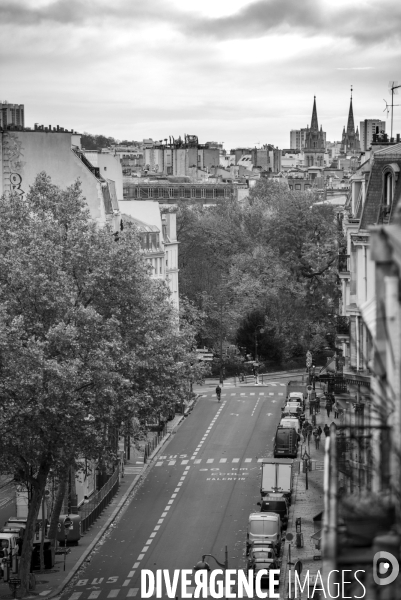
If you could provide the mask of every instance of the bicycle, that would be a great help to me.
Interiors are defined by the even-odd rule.
[[[219,403],[221,399],[221,393],[216,393],[216,394],[218,401]]]

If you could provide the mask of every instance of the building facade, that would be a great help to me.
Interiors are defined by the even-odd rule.
[[[24,109],[24,104],[11,104],[7,102],[0,102],[0,128],[7,129],[8,126],[13,125],[20,127],[25,127]]]
[[[360,122],[360,141],[361,151],[367,151],[371,146],[373,140],[373,136],[377,133],[385,133],[386,129],[386,122],[379,119],[366,119]]]
[[[100,227],[108,224],[118,231],[118,203],[114,182],[100,174],[99,168],[93,166],[85,156],[80,147],[80,136],[72,132],[62,131],[55,129],[39,129],[33,130],[20,128],[0,131],[0,194],[16,193],[22,197],[26,194],[40,172],[44,171],[51,177],[52,183],[64,189],[79,179],[81,183],[82,194],[86,201],[92,218]]]
[[[139,232],[142,253],[151,269],[150,276],[167,282],[171,295],[171,300],[176,308],[179,309],[178,266],[178,245],[176,227],[176,219],[177,207],[173,205],[159,205],[157,201],[119,201],[121,216],[122,227],[128,223],[133,223]]]

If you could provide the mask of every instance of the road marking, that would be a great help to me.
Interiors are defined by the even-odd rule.
[[[176,461],[169,461],[169,466],[175,465],[176,463]]]
[[[117,596],[120,591],[120,589],[115,589],[110,591],[107,597],[109,598],[113,598],[117,597]]]
[[[82,594],[82,592],[75,592],[70,596],[69,600],[78,600],[78,599]]]
[[[209,464],[213,463],[214,461],[214,459],[207,459],[206,463]]]
[[[201,459],[195,459],[194,462],[194,464],[198,464],[201,463]]]
[[[250,396],[254,396],[256,394],[254,393],[250,393]]]
[[[232,461],[232,463],[237,463],[241,460],[238,458],[233,458]]]
[[[133,597],[137,596],[137,594],[139,590],[139,588],[131,588],[128,590],[127,597]]]
[[[130,579],[128,579],[124,581],[122,585],[123,587],[127,587],[130,583]]]
[[[252,460],[252,458],[248,458],[243,461],[246,463],[250,463]]]
[[[163,462],[160,462],[160,461],[156,463],[155,466],[162,466],[163,464]]]
[[[188,464],[189,460],[183,460],[181,463],[181,465],[185,465]]]
[[[264,394],[264,392],[259,392],[259,396],[263,396]]]
[[[89,595],[88,600],[92,600],[97,599],[101,592],[101,590],[97,590],[99,591],[94,591]]]
[[[138,568],[140,563],[138,562],[137,562],[133,565],[133,569],[134,569]]]
[[[283,396],[285,394],[283,393],[278,393],[279,396]]]
[[[226,463],[227,462],[227,458],[221,458],[219,462],[222,463]]]
[[[240,396],[245,396],[245,393],[240,393]]]
[[[269,396],[273,396],[275,394],[270,392],[269,395]]]
[[[229,395],[234,396],[236,395],[236,393],[232,393]]]
[[[134,573],[135,575],[135,570],[131,570],[128,575],[129,578],[133,577]]]
[[[138,557],[138,561],[140,561],[144,558],[144,554],[140,554]]]

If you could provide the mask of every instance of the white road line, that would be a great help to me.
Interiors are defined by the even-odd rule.
[[[158,462],[154,465],[157,466],[162,466],[163,464],[163,462]]]
[[[270,396],[273,396],[275,394],[273,393],[269,393]]]
[[[140,563],[138,562],[137,562],[133,565],[133,569],[134,569],[138,568]]]
[[[250,393],[251,396],[254,396],[256,394],[254,393]]]
[[[227,462],[227,458],[221,458],[219,462],[222,463],[226,463]]]
[[[169,461],[168,465],[171,466],[176,464],[176,463],[175,459],[174,461]]]
[[[78,600],[78,599],[82,594],[82,592],[75,592],[70,596],[69,600]]]
[[[110,591],[107,597],[109,598],[113,598],[117,597],[119,592],[120,592],[120,589],[113,589],[115,590],[110,590]]]
[[[200,464],[201,463],[201,459],[196,459],[195,461],[194,459],[194,464]]]
[[[102,590],[97,590],[99,591],[94,591],[89,595],[88,600],[95,600],[100,595],[101,591]]]
[[[144,557],[144,553],[140,554],[138,557],[138,561],[142,560]]]
[[[122,585],[123,587],[127,587],[130,583],[130,579],[128,579],[124,581]]]
[[[209,464],[213,463],[214,461],[214,459],[207,459],[206,463]]]
[[[237,463],[241,460],[238,458],[233,458],[232,461],[232,463]]]
[[[140,588],[131,588],[128,590],[127,597],[136,597],[138,593],[139,589]]]
[[[243,461],[246,463],[250,463],[252,460],[252,458],[248,458]]]
[[[181,463],[181,465],[185,465],[188,464],[189,460],[183,460]]]

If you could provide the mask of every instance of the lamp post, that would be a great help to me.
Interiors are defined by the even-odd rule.
[[[255,362],[258,362],[258,356],[257,349],[258,345],[257,340],[257,335],[258,329],[260,329],[260,333],[264,333],[264,325],[258,325],[255,329],[254,333],[255,341]]]
[[[202,560],[197,563],[193,568],[196,571],[201,570],[205,570],[210,571],[210,566],[205,560],[206,557],[210,557],[214,559],[219,566],[228,569],[228,549],[226,545],[225,548],[225,559],[224,563],[222,563],[211,554],[206,554],[202,555]]]

